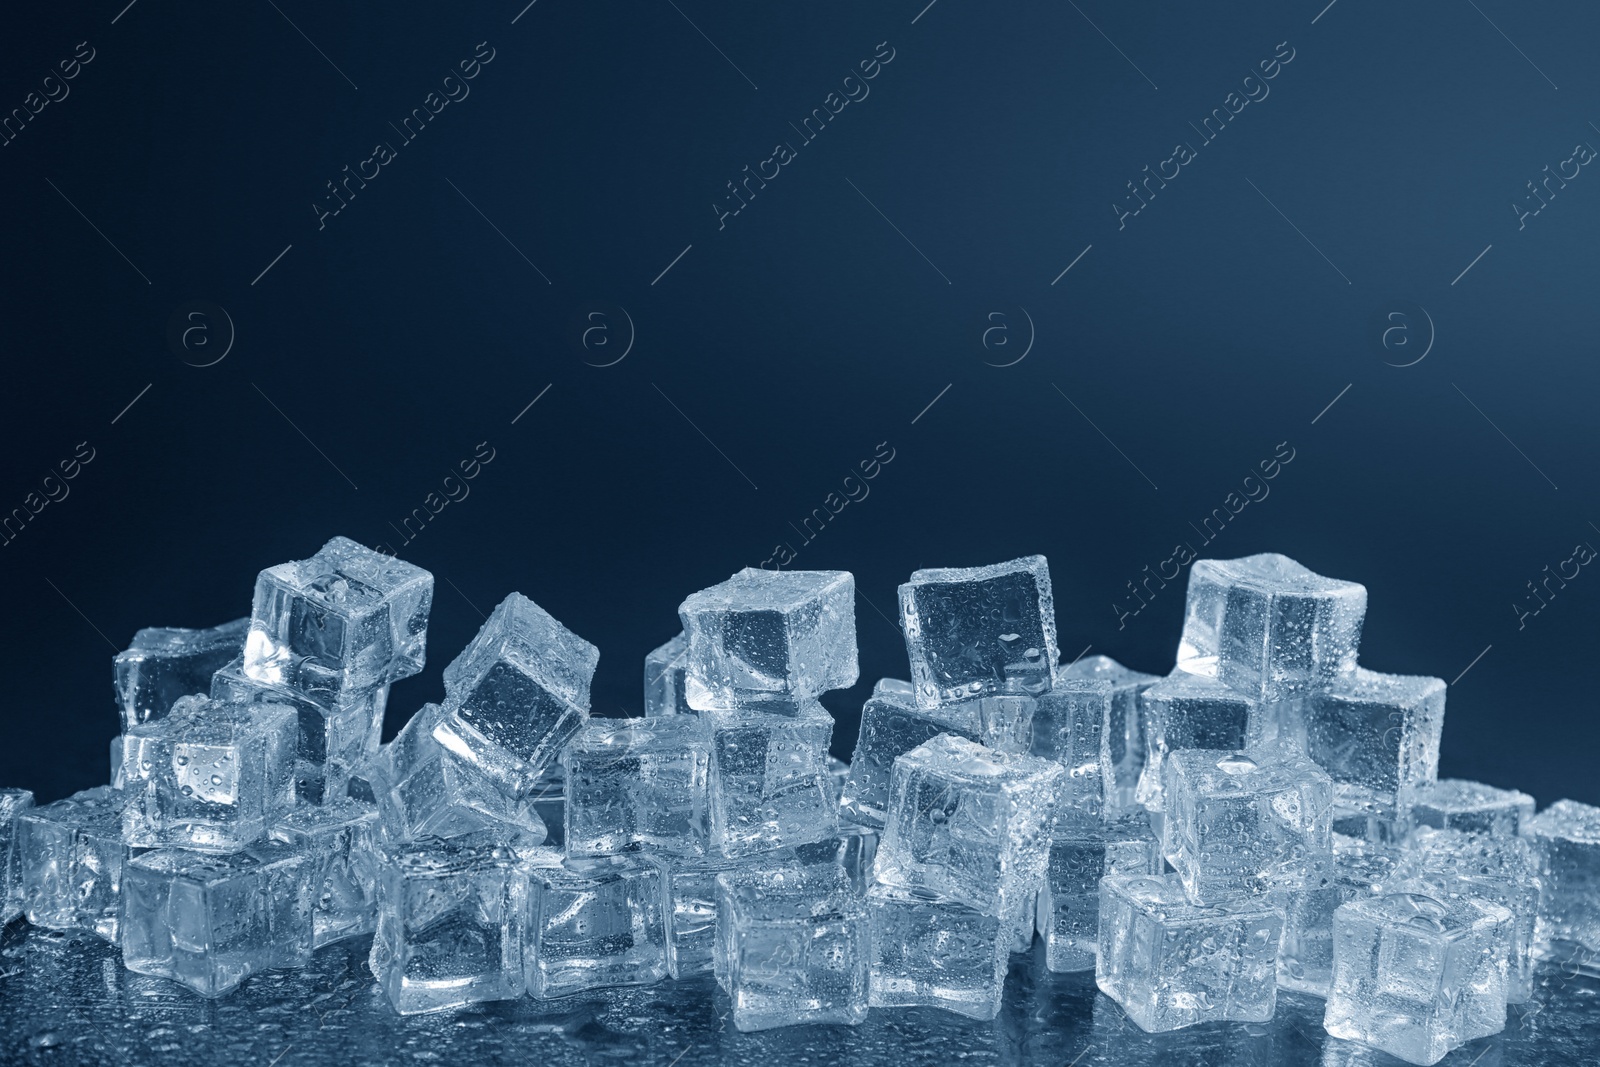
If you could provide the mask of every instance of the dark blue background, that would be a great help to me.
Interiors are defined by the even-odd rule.
[[[1585,169],[1520,229],[1513,201],[1600,131],[1597,14],[1555,2],[1174,4],[905,2],[533,4],[403,5],[108,3],[48,5],[0,39],[0,109],[10,110],[85,39],[95,57],[0,153],[6,216],[3,512],[19,506],[84,441],[95,458],[0,551],[6,680],[0,780],[52,798],[102,780],[114,717],[109,657],[142,625],[208,625],[246,613],[256,570],[310,553],[333,533],[391,546],[438,576],[427,672],[394,688],[389,727],[440,692],[439,672],[507,591],[520,589],[602,649],[595,711],[639,713],[641,656],[673,633],[682,596],[792,545],[795,566],[851,569],[859,580],[862,684],[825,701],[841,718],[836,748],[846,753],[871,679],[906,673],[893,589],[913,568],[1049,555],[1064,653],[1088,647],[1152,672],[1171,668],[1183,596],[1180,577],[1135,615],[1127,586],[1187,541],[1208,557],[1276,550],[1370,589],[1364,664],[1451,679],[1443,772],[1595,803],[1597,576],[1585,569],[1535,616],[1526,584],[1599,537],[1594,324],[1600,181]],[[365,158],[482,41],[495,58],[339,215],[316,222],[326,183]],[[887,40],[893,61],[723,229],[712,205]],[[1295,458],[1207,547],[1193,529],[1285,441]],[[793,529],[884,442],[895,457],[808,545]],[[394,530],[483,441],[495,458],[407,545]],[[1295,56],[1209,145],[1193,129],[1283,43]],[[1121,230],[1114,205],[1183,140],[1198,156]],[[168,341],[168,321],[198,300],[226,309],[237,339],[217,365],[228,327],[212,310],[187,350]]]

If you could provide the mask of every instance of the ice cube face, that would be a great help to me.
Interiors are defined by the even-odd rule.
[[[1111,752],[1111,729],[1115,691],[1110,681],[1090,678],[1057,678],[1050,692],[1039,697],[1034,711],[1030,754],[1061,764],[1067,772],[1063,787],[1061,819],[1091,826],[1101,823],[1114,774]]]
[[[117,654],[114,660],[114,681],[125,729],[165,716],[178,697],[209,693],[213,673],[241,655],[251,620],[244,618],[206,629],[148,628],[137,631],[129,648]]]
[[[841,825],[837,832],[816,841],[794,845],[792,851],[796,862],[803,866],[821,865],[838,867],[844,871],[858,894],[864,893],[872,880],[875,858],[881,836],[876,829],[858,825]],[[767,858],[763,855],[760,862],[767,863]]]
[[[986,696],[1009,694],[1034,695],[1049,691],[1058,654],[1053,599],[1045,557],[1031,556],[991,566],[917,570],[899,590],[900,610],[917,702],[925,707]]]
[[[59,930],[87,930],[116,943],[120,924],[122,873],[128,850],[121,837],[124,794],[108,787],[94,787],[57,802],[21,811],[16,817],[15,844],[23,911],[32,925]]]
[[[997,753],[965,739],[943,733],[896,759],[893,769],[887,823],[874,868],[878,879],[887,883],[924,888],[997,916],[1014,917],[1042,880],[1066,771],[1060,765],[1028,756]]]
[[[1573,948],[1585,954],[1600,951],[1600,808],[1561,799],[1528,822],[1528,835],[1535,850],[1544,886],[1544,896],[1540,906],[1537,935],[1542,952],[1561,959]]]
[[[1058,666],[1055,675],[1057,683],[1066,680],[1097,680],[1111,684],[1112,694],[1107,729],[1109,765],[1106,795],[1107,813],[1112,817],[1135,812],[1139,806],[1136,799],[1138,781],[1145,761],[1145,731],[1140,708],[1140,694],[1162,679],[1157,676],[1131,670],[1109,657],[1099,655],[1080,658],[1072,663]]]
[[[719,875],[719,936],[726,938],[726,977],[735,1028],[746,1033],[800,1023],[861,1023],[868,1009],[870,939],[866,906],[841,868],[823,866],[772,869],[741,880]]]
[[[1396,886],[1398,853],[1366,847],[1364,842],[1345,840],[1335,842],[1333,876],[1326,885],[1288,892],[1275,898],[1284,914],[1284,931],[1277,965],[1278,987],[1327,998],[1333,975],[1333,916],[1338,907],[1355,899],[1387,892]]]
[[[886,678],[878,683],[862,710],[858,737],[842,795],[843,812],[849,818],[865,826],[883,828],[894,759],[941,733],[949,733],[975,741],[980,740],[977,730],[965,728],[962,717],[943,715],[944,709],[922,709],[915,703],[912,687],[907,683]]]
[[[689,596],[678,609],[689,647],[684,663],[686,700],[691,707],[704,710],[731,710],[749,702],[774,699],[797,702],[855,684],[859,674],[854,610],[855,580],[848,571],[771,571],[748,567],[723,582]]]
[[[1193,749],[1172,752],[1166,760],[1164,791],[1166,798],[1163,849],[1193,903],[1213,903],[1233,897],[1321,887],[1331,879],[1332,853],[1333,783],[1325,772],[1290,749],[1265,748],[1252,755],[1237,751]]]
[[[661,871],[662,905],[666,939],[666,956],[668,972],[674,980],[678,980],[713,971],[717,937],[717,907],[716,878],[724,872],[737,872],[748,868],[751,860],[745,858],[731,859],[712,856],[659,856],[654,859]],[[793,853],[781,850],[758,858],[764,864],[793,864]]]
[[[530,951],[526,959],[528,992],[535,997],[552,998],[603,987],[652,983],[667,976],[667,928],[664,920],[662,870],[657,864],[638,858],[614,857],[601,859],[569,860],[563,865],[530,865]]]
[[[527,939],[528,878],[521,857],[484,835],[448,841],[429,839],[405,845],[384,856],[380,869],[378,921],[369,963],[382,991],[400,1014],[411,1014],[518,997],[524,990],[524,945]],[[558,854],[545,849],[547,862],[559,862]]]
[[[1264,901],[1244,897],[1213,905],[1190,904],[1176,876],[1114,875],[1102,880],[1096,979],[1099,989],[1121,1005],[1133,1023],[1148,1032],[1163,1032],[1212,1021],[1265,1022],[1273,1016],[1276,1002],[1275,960],[1281,934],[1282,916]]]
[[[1414,1064],[1431,1065],[1465,1042],[1501,1031],[1505,1022],[1505,962],[1511,913],[1499,905],[1462,896],[1443,901],[1425,893],[1397,892],[1350,901],[1335,912],[1333,927],[1334,974],[1323,1023],[1329,1034],[1370,1045]]]
[[[685,665],[688,649],[688,638],[681,632],[669,641],[646,655],[644,666],[644,694],[645,716],[652,717],[694,713],[687,703],[685,692]]]
[[[16,847],[18,816],[34,807],[34,797],[30,790],[0,788],[0,927],[5,925],[22,914],[21,869]]]
[[[1197,560],[1191,568],[1178,661],[1179,669],[1212,677],[1258,700],[1279,701],[1314,690],[1355,669],[1357,650],[1366,609],[1366,589],[1359,584],[1321,577],[1281,554],[1263,554],[1232,560]]]
[[[870,936],[870,1006],[875,1007],[936,1007],[981,1020],[991,1020],[998,1014],[1009,960],[1009,933],[998,918],[927,890],[878,884],[870,888],[865,896]]]
[[[125,967],[136,972],[175,980],[205,997],[218,997],[233,990],[250,975],[269,969],[303,967],[310,962],[313,940],[311,879],[316,862],[308,851],[278,843],[263,843],[235,853],[212,855],[176,849],[160,849],[129,859],[123,874],[124,916],[120,940]]]
[[[1137,787],[1137,801],[1152,812],[1166,809],[1162,790],[1164,762],[1170,752],[1185,749],[1212,749],[1239,750],[1255,747],[1274,736],[1273,712],[1260,702],[1237,693],[1213,679],[1177,672],[1145,689],[1139,700],[1146,731],[1146,758]]]
[[[379,816],[375,807],[341,797],[321,807],[298,806],[275,824],[270,833],[272,840],[286,844],[307,857],[313,949],[347,938],[372,933],[375,928],[378,869]]]
[[[703,714],[711,744],[711,769],[709,785],[710,849],[730,858],[823,839],[836,831],[839,813],[826,763],[834,720],[815,702],[792,706],[786,714],[760,710],[719,711]]]
[[[1474,781],[1458,779],[1442,779],[1417,788],[1412,797],[1411,818],[1413,826],[1456,830],[1496,837],[1516,837],[1534,814],[1535,800],[1531,795],[1514,790],[1501,789]]]
[[[1440,678],[1393,675],[1359,669],[1303,702],[1305,753],[1334,779],[1339,813],[1394,819],[1404,826],[1418,789],[1436,780],[1447,687]]]
[[[237,850],[262,838],[273,821],[293,806],[297,718],[293,709],[282,705],[216,701],[206,697],[182,697],[166,717],[139,725],[124,734],[124,775],[129,801],[123,820],[125,841],[135,847],[178,847],[221,852]]]
[[[436,739],[459,758],[473,766],[511,799],[525,798],[542,769],[558,757],[562,748],[588,721],[589,689],[599,656],[596,647],[572,633],[531,600],[515,592],[499,604],[467,648],[444,670],[446,715],[434,729]]]
[[[565,843],[568,857],[604,856],[644,850],[661,853],[698,854],[706,850],[709,828],[707,808],[711,741],[697,716],[674,716],[652,719],[594,720],[571,741],[562,758],[566,778]]]
[[[1100,828],[1066,825],[1057,830],[1050,847],[1044,885],[1038,896],[1036,926],[1045,943],[1046,965],[1053,972],[1091,971],[1095,965],[1099,929],[1100,879],[1110,875],[1158,875],[1163,869],[1159,845],[1145,815],[1126,815]]]
[[[319,701],[333,702],[351,693],[372,689],[418,673],[423,667],[428,614],[432,604],[433,578],[428,571],[369,549],[343,537],[335,537],[309,559],[281,564],[262,571],[257,579],[249,631],[244,644],[244,674],[258,682],[292,687]]]

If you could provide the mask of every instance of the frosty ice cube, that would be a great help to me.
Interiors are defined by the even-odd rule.
[[[1140,707],[1140,694],[1159,681],[1160,677],[1128,669],[1110,657],[1097,655],[1080,658],[1072,663],[1059,665],[1054,675],[1057,681],[1082,679],[1099,680],[1111,684],[1112,694],[1107,730],[1109,765],[1106,799],[1108,816],[1132,813],[1138,808],[1136,797],[1138,780],[1145,761],[1145,732]]]
[[[1558,801],[1529,821],[1527,832],[1535,850],[1544,885],[1536,936],[1542,955],[1564,960],[1576,954],[1592,959],[1592,954],[1600,951],[1600,808],[1568,800]]]
[[[34,797],[30,790],[6,788],[0,790],[0,928],[22,914],[21,871],[16,849],[17,819],[24,812],[34,807]]]
[[[135,972],[174,980],[211,999],[230,992],[249,976],[268,969],[304,967],[312,954],[312,856],[303,850],[278,843],[263,843],[229,854],[207,854],[177,849],[159,849],[129,860],[123,872],[124,917],[120,941],[125,967]]]
[[[1446,696],[1446,684],[1438,678],[1394,675],[1359,669],[1306,700],[1303,707],[1305,753],[1334,779],[1339,814],[1373,816],[1398,820],[1403,827],[1418,789],[1436,780]]]
[[[257,682],[292,687],[319,701],[337,701],[349,693],[375,688],[418,673],[423,666],[427,623],[433,589],[433,575],[422,569],[364,547],[344,537],[334,537],[310,559],[285,563],[263,570],[257,578],[249,632],[244,645],[244,673]]]
[[[1276,736],[1275,716],[1267,706],[1240,694],[1213,679],[1187,674],[1179,671],[1146,689],[1139,700],[1146,731],[1146,758],[1137,787],[1137,801],[1151,811],[1163,811],[1166,803],[1162,795],[1162,766],[1169,752],[1184,749],[1246,749]]]
[[[136,726],[124,734],[124,774],[129,801],[123,819],[125,841],[136,847],[170,846],[221,852],[234,851],[262,838],[273,821],[293,806],[297,722],[294,710],[282,705],[217,701],[205,696],[180,697],[166,717]]]
[[[125,729],[165,715],[180,696],[209,693],[213,673],[241,654],[250,620],[243,618],[206,629],[152,628],[139,629],[129,647],[114,658],[114,681]]]
[[[650,719],[593,720],[568,745],[562,757],[566,777],[565,846],[568,857],[613,855],[643,850],[661,853],[701,854],[706,848],[708,832],[707,795],[711,746],[705,728],[696,716],[674,716]]]
[[[771,571],[747,567],[723,582],[691,595],[678,608],[689,650],[684,660],[686,700],[693,709],[729,710],[748,702],[773,699],[799,701],[854,684],[858,676],[853,575],[843,571]]]
[[[16,818],[15,844],[23,911],[32,925],[59,930],[87,930],[116,943],[122,908],[120,896],[123,867],[129,852],[121,837],[124,794],[108,787],[95,787],[56,802],[21,811]]]
[[[446,715],[434,729],[434,737],[456,756],[474,767],[508,796],[520,800],[528,794],[542,769],[559,756],[562,747],[587,723],[590,685],[599,657],[598,649],[567,629],[526,596],[512,592],[494,611],[468,646],[444,671]]]
[[[923,709],[916,705],[910,684],[890,678],[879,681],[862,709],[859,732],[842,797],[843,810],[846,816],[863,825],[879,828],[883,827],[893,762],[897,757],[941,733],[948,733],[979,741],[978,731],[965,728],[957,716],[944,717],[944,709]]]
[[[1190,904],[1176,876],[1114,875],[1102,880],[1096,982],[1100,990],[1120,1004],[1134,1023],[1147,1032],[1162,1032],[1213,1021],[1264,1022],[1272,1018],[1276,1004],[1275,961],[1283,923],[1280,914],[1265,902],[1248,897],[1211,905]]]
[[[307,857],[313,949],[350,937],[369,934],[375,929],[378,870],[379,817],[375,806],[340,797],[320,807],[300,805],[279,820],[270,830],[271,839],[292,846]]]
[[[1028,756],[997,753],[965,739],[944,733],[895,759],[886,827],[874,868],[879,881],[932,890],[990,914],[1014,918],[1042,880],[1065,772],[1058,764]]]
[[[671,640],[647,654],[644,664],[644,697],[645,717],[652,717],[695,713],[687,703],[685,692],[685,664],[688,648],[688,638],[681,632]]]
[[[1009,958],[1009,935],[999,918],[928,890],[878,884],[867,890],[866,903],[870,936],[871,977],[868,1001],[872,1007],[936,1007],[981,1020],[991,1020],[999,1013]]]
[[[1144,814],[1129,814],[1098,828],[1067,824],[1056,831],[1051,844],[1044,884],[1037,901],[1036,926],[1045,943],[1046,965],[1053,972],[1087,971],[1094,968],[1098,941],[1101,878],[1110,875],[1158,875],[1163,869],[1158,842]]]
[[[1167,757],[1164,774],[1165,811],[1163,849],[1193,903],[1213,903],[1239,895],[1255,895],[1320,887],[1331,879],[1333,782],[1319,767],[1289,749],[1267,748],[1246,752],[1200,749],[1178,750]]]
[[[603,987],[652,983],[667,976],[667,935],[663,912],[662,870],[655,864],[640,858],[610,857],[601,859],[569,860],[560,865],[535,864],[527,867],[530,884],[530,949],[526,960],[528,992],[535,997],[552,998]]]
[[[1511,911],[1499,905],[1466,897],[1440,900],[1420,892],[1397,892],[1350,901],[1336,910],[1333,923],[1333,977],[1323,1025],[1331,1035],[1367,1044],[1414,1064],[1431,1065],[1464,1043],[1503,1030],[1505,1021],[1505,968]]]
[[[1043,556],[1030,556],[991,566],[917,570],[899,590],[900,608],[916,698],[924,708],[984,696],[1007,694],[1035,695],[1049,691],[1057,658],[1055,615],[1047,563]]]
[[[1536,803],[1532,796],[1515,790],[1501,789],[1483,783],[1460,779],[1442,779],[1416,788],[1412,798],[1411,819],[1413,825],[1457,830],[1497,837],[1516,837],[1533,815]]]
[[[1274,898],[1284,914],[1284,928],[1277,968],[1278,987],[1325,998],[1331,985],[1333,969],[1333,916],[1338,907],[1355,899],[1391,891],[1398,882],[1394,872],[1399,855],[1390,851],[1371,848],[1362,842],[1336,836],[1332,878],[1325,884],[1285,893]]]
[[[1273,702],[1314,690],[1355,669],[1358,644],[1366,609],[1366,589],[1357,583],[1324,578],[1285,556],[1268,553],[1231,560],[1197,560],[1191,568],[1178,664],[1185,671],[1210,675],[1255,699]]]
[[[750,710],[706,712],[702,717],[711,738],[711,772],[709,786],[710,848],[722,856],[745,855],[816,840],[832,835],[837,827],[838,811],[826,764],[834,721],[820,705],[813,702],[789,707],[787,714],[756,709],[770,705],[755,705]]]

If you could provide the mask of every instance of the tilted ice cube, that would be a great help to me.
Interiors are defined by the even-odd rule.
[[[1068,771],[1063,787],[1061,819],[1093,826],[1102,822],[1113,777],[1110,730],[1116,693],[1110,682],[1095,678],[1057,678],[1050,692],[1039,696],[1033,718],[1030,754],[1059,763]]]
[[[1600,951],[1600,808],[1562,799],[1531,819],[1526,830],[1536,853],[1544,885],[1536,936],[1541,953],[1550,958],[1565,960],[1574,955],[1589,955]]]
[[[1507,961],[1506,998],[1508,1003],[1526,1002],[1534,995],[1534,939],[1542,885],[1533,851],[1521,837],[1491,838],[1458,830],[1418,828],[1406,842],[1404,854],[1394,877],[1406,887],[1423,886],[1429,895],[1441,900],[1465,896],[1500,904],[1512,912]]]
[[[513,593],[500,603],[467,647],[444,671],[446,715],[434,729],[434,737],[455,755],[473,766],[508,796],[519,800],[528,794],[542,769],[558,757],[563,746],[587,723],[590,685],[599,659],[598,649],[566,628],[523,594]]]
[[[220,701],[285,705],[295,710],[298,727],[295,774],[296,795],[302,800],[314,804],[344,794],[351,772],[377,755],[389,686],[347,693],[334,701],[316,700],[290,687],[259,682],[244,674],[242,659],[236,659],[216,671],[210,683],[210,696]]]
[[[1191,748],[1169,754],[1164,771],[1165,812],[1163,850],[1193,903],[1212,903],[1240,895],[1255,895],[1319,887],[1331,880],[1333,782],[1321,769],[1291,749],[1268,747],[1249,753]]]
[[[592,720],[568,745],[562,757],[566,777],[565,846],[568,857],[603,856],[638,851],[697,854],[706,850],[708,834],[707,796],[711,741],[699,717],[676,716],[654,719]]]
[[[1505,971],[1511,911],[1499,905],[1462,896],[1443,901],[1422,893],[1397,892],[1353,900],[1336,910],[1333,923],[1333,977],[1323,1025],[1331,1035],[1368,1044],[1416,1065],[1437,1063],[1452,1049],[1477,1038],[1500,1032],[1505,1024]]]
[[[379,819],[376,807],[346,798],[332,799],[322,807],[299,806],[280,819],[270,830],[271,839],[291,846],[308,856],[313,948],[318,948],[345,938],[369,934],[375,929],[378,870]]]
[[[1359,669],[1303,702],[1305,753],[1335,780],[1338,814],[1375,816],[1405,823],[1418,788],[1436,781],[1446,697],[1445,682],[1431,677],[1394,675]]]
[[[1007,694],[1035,695],[1049,691],[1058,654],[1053,598],[1046,559],[1036,555],[984,567],[917,570],[899,589],[900,611],[917,701],[926,707],[984,696]]]
[[[647,654],[644,663],[644,705],[646,717],[652,717],[696,713],[688,706],[685,694],[685,681],[688,638],[681,632],[671,640]]]
[[[1137,801],[1151,811],[1165,810],[1162,792],[1163,763],[1170,752],[1183,749],[1213,749],[1238,750],[1254,747],[1276,736],[1276,721],[1273,709],[1234,691],[1215,680],[1178,671],[1147,688],[1140,696],[1141,714],[1146,729],[1146,757],[1137,788]]]
[[[1325,998],[1331,985],[1333,969],[1333,916],[1338,907],[1355,899],[1391,891],[1396,884],[1397,853],[1368,847],[1366,843],[1336,836],[1332,878],[1326,884],[1284,893],[1273,898],[1284,913],[1284,931],[1277,964],[1278,987]]]
[[[129,859],[123,874],[124,916],[120,942],[125,967],[135,972],[175,980],[205,997],[218,997],[233,990],[248,976],[268,969],[304,967],[311,960],[313,937],[311,878],[315,864],[310,852],[280,843],[261,843],[237,852],[219,855],[164,848]]]
[[[379,986],[397,1012],[409,1014],[519,997],[524,989],[524,946],[528,939],[528,879],[525,868],[528,857],[498,844],[487,834],[446,841],[426,839],[399,847],[380,863],[378,923],[368,962]],[[546,853],[545,862],[559,863],[559,855],[551,850],[534,850]]]
[[[263,570],[257,578],[249,632],[244,647],[244,674],[256,681],[295,688],[316,700],[335,701],[350,693],[371,689],[418,673],[423,666],[427,624],[434,582],[428,571],[374,551],[343,537],[334,537],[310,559],[285,563]]]
[[[719,938],[725,939],[726,987],[732,1002],[732,1020],[738,1031],[749,1032],[800,1023],[861,1023],[868,1009],[869,937],[866,907],[843,870],[828,864],[808,867],[777,868],[742,878],[719,875]]]
[[[834,719],[816,702],[787,706],[787,713],[755,709],[779,706],[769,701],[746,710],[706,712],[702,717],[711,738],[711,771],[709,787],[710,848],[722,856],[739,856],[817,840],[834,834],[839,815],[826,763]]]
[[[1357,650],[1366,609],[1366,590],[1360,584],[1321,577],[1285,556],[1268,553],[1231,560],[1196,560],[1191,568],[1178,661],[1179,669],[1216,678],[1253,698],[1273,702],[1316,689],[1355,669]]]
[[[1110,875],[1157,875],[1163,870],[1158,841],[1145,814],[1125,815],[1099,828],[1068,824],[1058,829],[1051,843],[1044,885],[1038,896],[1036,921],[1039,934],[1044,938],[1047,968],[1055,973],[1091,970],[1095,965],[1099,929],[1100,879]]]
[[[1134,1023],[1148,1032],[1161,1032],[1213,1021],[1264,1022],[1273,1017],[1276,1004],[1275,961],[1281,933],[1282,916],[1266,902],[1248,897],[1211,905],[1190,904],[1176,876],[1113,875],[1102,880],[1096,976],[1097,988],[1120,1004]]]
[[[114,683],[125,729],[165,715],[179,697],[210,692],[212,675],[221,667],[241,656],[250,619],[242,618],[207,629],[149,628],[138,630],[129,648],[117,654],[114,660]]]
[[[1059,665],[1055,673],[1055,681],[1085,679],[1104,681],[1112,686],[1112,697],[1107,732],[1110,766],[1106,793],[1108,815],[1113,816],[1134,812],[1138,807],[1136,796],[1138,780],[1145,761],[1145,731],[1140,706],[1140,694],[1162,679],[1158,676],[1132,671],[1108,656],[1095,655],[1081,658],[1069,664]]]
[[[843,571],[771,571],[747,567],[723,582],[691,595],[678,608],[689,647],[684,661],[686,699],[691,708],[729,710],[747,702],[771,699],[802,700],[854,684],[858,677],[853,575]]]
[[[936,1007],[981,1020],[993,1019],[999,1013],[1009,958],[1009,935],[999,918],[928,890],[878,884],[867,890],[866,905],[871,940],[870,949],[871,978],[868,1003],[873,1007]]]
[[[917,707],[910,684],[889,678],[879,681],[862,709],[859,732],[842,798],[843,810],[846,816],[865,826],[883,827],[893,762],[897,757],[941,733],[949,733],[975,741],[980,740],[977,730],[966,728],[957,717],[944,717],[945,708],[925,709]]]
[[[526,969],[527,990],[533,997],[552,998],[603,987],[652,983],[667,976],[667,934],[663,911],[662,871],[658,865],[642,858],[609,857],[597,859],[569,859],[563,864],[528,864],[530,925]]]
[[[18,816],[34,807],[34,796],[30,790],[6,788],[0,790],[0,928],[22,914],[21,869],[16,847]]]
[[[1036,890],[1043,877],[1065,772],[1058,764],[1028,756],[1000,754],[965,739],[944,733],[899,757],[894,764],[886,826],[874,869],[881,882],[926,888],[992,914],[1011,919]]]
[[[122,908],[120,896],[123,867],[129,852],[121,837],[124,794],[107,787],[95,787],[56,802],[21,811],[16,818],[15,843],[23,910],[31,924],[57,930],[87,930],[116,943]]]
[[[136,726],[124,734],[124,774],[129,802],[124,813],[124,838],[136,847],[170,846],[222,852],[236,850],[262,838],[270,824],[294,804],[294,757],[297,741],[297,721],[294,709],[282,705],[217,701],[206,696],[181,697],[166,717]]]
[[[1533,796],[1514,790],[1501,789],[1474,781],[1459,779],[1442,779],[1416,788],[1412,796],[1411,825],[1457,830],[1497,837],[1516,837],[1534,814],[1535,802]]]

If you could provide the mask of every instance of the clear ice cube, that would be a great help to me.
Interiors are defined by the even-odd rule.
[[[1395,872],[1399,854],[1388,850],[1372,848],[1365,842],[1336,836],[1332,878],[1325,884],[1284,893],[1275,898],[1284,915],[1284,931],[1277,965],[1278,987],[1323,998],[1327,998],[1333,974],[1333,916],[1338,907],[1357,898],[1391,891],[1397,883]]]
[[[21,915],[23,910],[21,878],[21,868],[16,847],[18,816],[34,807],[34,796],[30,790],[7,788],[0,790],[0,928]]]
[[[1339,816],[1367,816],[1407,823],[1409,810],[1418,789],[1436,780],[1446,696],[1446,684],[1438,678],[1386,674],[1360,668],[1307,699],[1302,705],[1304,746],[1307,755],[1334,779]]]
[[[182,696],[209,693],[213,673],[241,655],[251,620],[243,618],[206,629],[146,628],[138,631],[129,647],[114,657],[114,683],[125,729],[166,715],[175,701]]]
[[[567,745],[562,758],[565,774],[565,846],[568,857],[603,856],[639,851],[698,854],[706,850],[709,826],[707,813],[710,746],[708,731],[697,716],[674,716],[657,718],[593,720]]]
[[[876,884],[867,891],[866,904],[870,937],[870,977],[869,1002],[872,1007],[935,1007],[980,1020],[993,1020],[1000,1011],[1003,987],[1009,963],[1010,936],[999,918],[925,889]]]
[[[671,640],[647,654],[644,663],[644,704],[646,717],[653,717],[696,713],[687,703],[685,692],[685,665],[688,649],[688,638],[681,632]]]
[[[862,709],[858,737],[842,794],[843,814],[861,825],[883,828],[893,763],[896,758],[941,733],[949,733],[975,741],[980,740],[978,732],[963,726],[964,716],[942,716],[943,708],[923,709],[916,704],[910,683],[891,679],[879,681]]]
[[[1039,696],[1033,718],[1030,754],[1061,764],[1066,770],[1060,816],[1064,820],[1092,826],[1102,823],[1114,777],[1111,750],[1111,729],[1116,691],[1110,682],[1099,678],[1056,678],[1051,692]]]
[[[332,800],[320,807],[302,804],[284,816],[269,831],[272,839],[289,845],[308,856],[313,949],[344,939],[372,933],[375,927],[379,853],[379,817],[376,807],[344,797]]]
[[[1417,788],[1412,796],[1411,817],[1412,826],[1459,830],[1496,837],[1516,837],[1534,814],[1535,802],[1534,797],[1520,791],[1497,788],[1483,783],[1460,779],[1441,779]]]
[[[782,850],[757,856],[731,859],[714,856],[652,856],[660,869],[668,971],[672,978],[678,980],[713,971],[717,939],[717,903],[716,880],[720,873],[746,871],[754,861],[762,865],[797,865],[792,851]]]
[[[858,893],[864,893],[873,876],[874,863],[881,834],[875,829],[858,825],[839,826],[837,832],[818,840],[794,845],[792,851],[796,862],[803,866],[820,865],[836,866],[844,870],[852,885]],[[769,862],[767,855],[757,858],[764,864]]]
[[[1575,952],[1590,962],[1600,949],[1600,808],[1569,800],[1559,800],[1530,820],[1526,831],[1536,852],[1545,890],[1539,912],[1536,937],[1541,953],[1552,958],[1565,959]]]
[[[1140,706],[1140,696],[1148,688],[1160,681],[1160,677],[1128,669],[1110,657],[1097,655],[1083,657],[1071,663],[1058,666],[1055,675],[1056,681],[1084,679],[1104,681],[1112,685],[1112,696],[1107,732],[1110,768],[1106,794],[1107,814],[1112,817],[1136,812],[1139,806],[1136,799],[1138,780],[1145,761],[1145,731]]]
[[[1163,811],[1166,803],[1162,793],[1163,765],[1170,752],[1185,749],[1212,749],[1239,750],[1257,746],[1277,736],[1275,710],[1228,688],[1215,680],[1178,671],[1144,690],[1139,699],[1146,733],[1146,756],[1137,787],[1137,801],[1150,811]]]
[[[123,868],[130,851],[122,839],[122,812],[127,798],[119,791],[103,786],[83,791],[56,802],[20,811],[16,818],[15,843],[23,909],[30,923],[54,930],[87,930],[116,943],[122,908],[120,896]]]
[[[740,856],[822,839],[836,832],[839,808],[826,763],[834,719],[816,702],[787,705],[785,713],[762,709],[780,706],[766,701],[745,710],[707,712],[701,716],[711,739],[711,771],[709,784],[710,848],[722,856]]]
[[[1099,928],[1100,880],[1107,875],[1157,875],[1163,870],[1159,844],[1145,814],[1126,814],[1100,828],[1069,824],[1058,828],[1051,843],[1044,883],[1038,896],[1036,926],[1045,943],[1046,967],[1053,972],[1091,971],[1095,965]]]
[[[530,949],[526,960],[528,993],[537,998],[553,998],[604,987],[653,983],[667,976],[667,933],[663,912],[664,898],[661,867],[645,859],[632,857],[609,857],[597,859],[569,859],[562,865],[529,865]]]

